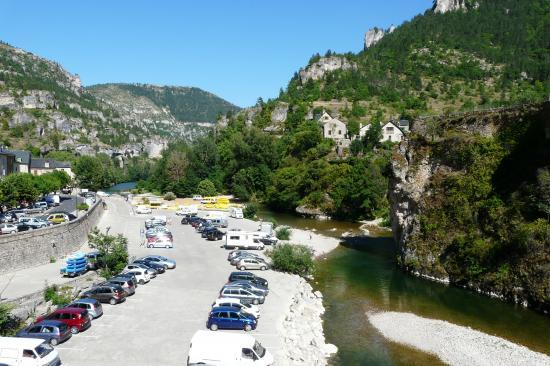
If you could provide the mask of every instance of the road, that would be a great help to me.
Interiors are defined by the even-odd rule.
[[[190,339],[197,329],[205,329],[208,313],[223,284],[227,282],[229,273],[235,269],[227,262],[227,251],[220,247],[222,241],[210,242],[203,239],[189,225],[181,225],[178,218],[172,213],[165,212],[171,219],[168,225],[173,233],[175,247],[171,249],[150,249],[140,246],[140,231],[146,216],[134,216],[130,207],[121,197],[112,197],[107,199],[108,208],[99,225],[100,229],[110,228],[110,233],[121,233],[129,237],[129,249],[131,257],[152,253],[164,255],[177,260],[177,268],[160,275],[149,283],[138,287],[135,295],[122,304],[112,306],[104,304],[104,316],[94,321],[91,328],[57,347],[64,365],[185,365]],[[270,281],[270,293],[261,309],[261,316],[258,327],[252,334],[275,355],[281,346],[277,331],[277,324],[290,304],[293,284],[286,280],[286,275],[272,271],[256,272]],[[255,230],[257,225],[251,221],[230,219],[229,227]]]

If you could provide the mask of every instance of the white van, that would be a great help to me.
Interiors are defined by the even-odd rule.
[[[188,206],[180,206],[178,211],[176,211],[176,215],[184,216],[185,215],[197,215],[198,213],[198,206],[196,205],[190,205]]]
[[[250,335],[244,334],[199,330],[194,335],[191,341],[187,365],[209,365],[232,366],[271,366],[274,362],[274,358],[255,338]]]
[[[0,337],[0,364],[23,366],[56,366],[61,365],[58,353],[52,346],[42,339],[30,338],[8,337]]]
[[[263,221],[259,223],[258,231],[261,232],[267,233],[269,235],[273,235],[273,223],[269,222],[263,222]]]
[[[229,212],[230,217],[239,219],[243,219],[244,217],[242,208],[232,207]]]
[[[242,231],[235,230],[231,230],[226,232],[225,239],[225,243],[224,245],[225,249],[236,249],[234,248],[243,249],[264,249],[264,245],[254,233]]]

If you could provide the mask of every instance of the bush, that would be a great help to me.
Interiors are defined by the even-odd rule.
[[[243,212],[244,217],[248,219],[252,219],[256,218],[257,213],[259,209],[259,208],[258,204],[254,202],[251,202],[247,204],[244,209]]]
[[[45,301],[51,301],[55,305],[66,305],[70,303],[73,299],[72,292],[72,288],[69,286],[64,286],[60,288],[55,284],[50,286],[46,286],[44,293],[44,297]]]
[[[172,192],[168,192],[164,195],[164,199],[168,201],[172,201],[176,199],[176,195]]]
[[[77,205],[77,209],[83,211],[87,211],[89,207],[88,204],[84,203],[81,203]]]
[[[213,182],[208,179],[203,179],[205,180],[200,181],[197,187],[197,193],[203,196],[203,197],[214,196],[217,194],[216,188]]]
[[[283,244],[275,247],[275,248],[267,254],[272,260],[272,267],[277,270],[303,276],[307,276],[313,273],[315,266],[313,259],[313,251],[308,247],[303,245]]]
[[[103,260],[103,267],[99,270],[101,277],[108,278],[122,271],[128,262],[127,238],[120,234],[115,236],[101,233],[96,227],[88,236],[90,247],[96,249],[101,253]]]
[[[289,227],[284,226],[279,228],[276,231],[276,237],[280,240],[289,240],[291,231]]]
[[[20,319],[12,315],[11,312],[13,308],[12,304],[0,303],[0,336],[13,336],[20,327],[21,323]]]

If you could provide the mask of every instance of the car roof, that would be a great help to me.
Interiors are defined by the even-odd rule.
[[[89,298],[82,298],[74,301],[71,303],[86,303],[95,304],[99,303],[99,301],[95,299]]]
[[[51,313],[51,314],[56,313],[77,313],[79,314],[85,311],[84,309],[76,308],[60,308]]]
[[[43,339],[36,338],[14,337],[2,337],[0,341],[3,346],[8,347],[12,347],[17,348],[22,347],[26,349],[33,349],[46,341]]]
[[[231,272],[230,276],[239,275],[246,275],[255,277],[256,276],[252,273],[247,271],[234,271],[232,272]]]
[[[240,312],[240,309],[235,307],[223,306],[221,307],[214,307],[212,310],[212,312],[223,311],[227,311]]]
[[[37,325],[45,325],[54,326],[58,326],[58,327],[63,325],[66,324],[61,321],[55,320],[45,320],[32,324],[32,326]]]
[[[236,298],[226,297],[220,297],[222,298],[217,298],[215,302],[219,302],[219,303],[223,302],[236,303],[241,304],[240,299]]]

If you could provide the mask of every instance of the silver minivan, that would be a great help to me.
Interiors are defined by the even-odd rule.
[[[265,296],[258,295],[249,290],[241,288],[235,287],[224,287],[220,292],[220,296],[223,297],[237,298],[244,301],[249,302],[255,305],[259,304],[263,304],[265,300]]]

